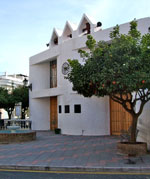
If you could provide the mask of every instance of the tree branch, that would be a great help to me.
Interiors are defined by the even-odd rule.
[[[130,113],[131,114],[133,114],[132,104],[131,103],[131,99],[129,100],[124,100],[121,93],[120,94],[120,99],[118,96],[114,95],[110,95],[111,99],[116,102],[122,105],[126,111]],[[127,105],[127,103],[129,103],[131,108],[129,109]]]
[[[116,96],[114,96],[110,95],[110,98],[114,101],[122,105],[122,102],[118,99],[120,98],[116,98]]]

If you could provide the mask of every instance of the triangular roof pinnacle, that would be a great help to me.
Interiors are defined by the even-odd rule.
[[[62,30],[55,28],[54,27],[53,32],[55,32],[55,33],[59,38],[62,34]],[[53,34],[53,33],[52,32],[52,34]]]
[[[62,34],[63,36],[65,32],[67,27],[69,28],[71,32],[72,32],[77,29],[77,26],[74,24],[68,21],[67,20]]]
[[[77,29],[77,24],[73,23],[69,21],[67,21],[68,23],[71,27],[73,31]]]
[[[62,33],[63,32],[59,29],[53,28],[53,31],[50,39],[50,43],[52,40],[54,35],[57,35],[55,36],[60,37]]]
[[[82,17],[78,26],[78,29],[80,27],[84,19],[85,19],[91,24],[96,24],[96,21],[91,18],[84,13]]]
[[[67,28],[68,27],[72,33],[73,29],[69,22],[67,20],[66,23],[64,27],[62,35],[64,35],[65,32]]]

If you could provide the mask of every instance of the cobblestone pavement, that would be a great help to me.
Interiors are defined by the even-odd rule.
[[[135,164],[128,164],[128,157],[117,153],[116,144],[119,140],[119,137],[111,136],[99,136],[95,137],[83,136],[77,136],[57,135],[49,131],[45,132],[37,132],[37,140],[33,141],[16,144],[0,144],[0,166],[28,166],[59,167],[74,167],[81,168],[79,167],[92,168],[104,168],[110,167],[117,168],[126,167],[124,168],[150,167],[150,154],[141,157],[133,158]]]

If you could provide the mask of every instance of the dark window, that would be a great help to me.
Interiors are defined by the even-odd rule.
[[[61,105],[59,105],[59,113],[63,112],[62,111]]]
[[[90,24],[88,22],[85,24],[86,26],[83,30],[82,28],[82,32],[86,32],[84,31],[88,32],[84,35],[89,34],[90,34]]]
[[[54,44],[57,45],[58,45],[58,37],[54,38]]]
[[[76,104],[75,106],[74,104],[74,113],[81,113],[81,105],[80,104]]]
[[[69,105],[65,105],[65,113],[70,113],[70,106]]]
[[[72,38],[72,34],[68,34],[70,35],[67,35],[67,37]]]

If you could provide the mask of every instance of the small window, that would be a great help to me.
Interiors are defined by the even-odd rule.
[[[76,104],[75,106],[74,104],[74,113],[81,113],[81,105],[80,104]]]
[[[59,107],[59,113],[62,113],[62,109],[60,104]]]
[[[53,41],[55,45],[58,45],[58,37],[54,38],[54,41]]]
[[[87,21],[86,26],[82,31],[82,32],[86,32],[85,36],[86,34],[90,34],[90,25]]]
[[[70,106],[69,105],[65,105],[65,113],[70,113]]]

